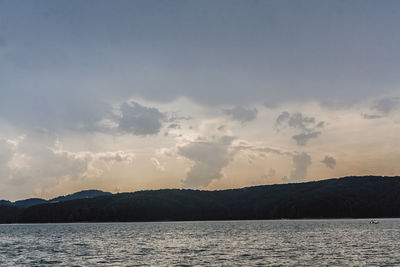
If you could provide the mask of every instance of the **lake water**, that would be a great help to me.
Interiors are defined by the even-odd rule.
[[[298,220],[250,221],[188,222],[124,223],[37,224],[0,225],[0,266],[146,266],[291,266],[400,266],[400,219],[382,219],[378,225],[370,225],[368,220],[363,220]]]

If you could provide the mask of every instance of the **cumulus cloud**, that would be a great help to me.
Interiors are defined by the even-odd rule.
[[[332,169],[335,168],[336,164],[336,159],[330,156],[325,156],[325,157],[321,162],[325,164],[326,166],[327,167]]]
[[[34,192],[38,193],[42,192],[47,188],[55,185],[66,179],[83,179],[100,175],[114,164],[121,163],[132,163],[134,156],[133,152],[125,151],[89,152],[85,151],[79,152],[73,152],[62,149],[62,144],[54,133],[48,131],[43,129],[39,129],[29,133],[10,147],[8,142],[0,141],[0,161],[2,173],[7,175],[3,189],[17,185],[16,189],[19,193],[23,193],[28,196]]]
[[[258,111],[257,109],[253,109],[245,108],[241,106],[237,106],[231,109],[226,109],[225,108],[224,113],[230,116],[234,120],[244,123],[254,120],[257,118]]]
[[[31,192],[37,187],[45,187],[51,184],[57,184],[59,179],[64,177],[77,178],[88,170],[88,158],[84,157],[79,157],[73,153],[69,153],[61,150],[61,145],[56,135],[46,130],[41,129],[29,133],[21,140],[16,144],[12,160],[9,164],[9,175],[8,180],[10,184],[17,184],[21,186],[20,190],[26,190]]]
[[[123,103],[120,108],[122,115],[121,119],[120,119],[118,128],[124,132],[131,133],[135,135],[153,135],[159,133],[162,126],[162,123],[165,118],[165,114],[161,113],[158,109],[143,106],[133,101],[127,103]]]
[[[230,149],[232,142],[235,138],[230,136],[223,136],[215,140],[207,141],[195,141],[178,148],[178,153],[181,155],[194,162],[194,164],[187,174],[183,184],[184,187],[193,188],[197,188],[209,185],[214,179],[218,179],[222,176],[221,171],[225,167],[232,161],[236,151]]]
[[[314,139],[321,135],[321,131],[318,131],[323,128],[325,123],[324,121],[317,122],[314,117],[308,117],[299,112],[291,114],[287,111],[283,111],[277,118],[275,122],[275,126],[278,131],[282,128],[288,128],[286,127],[292,128],[300,132],[292,137],[296,142],[298,146],[307,146],[309,139]]]
[[[159,170],[164,172],[165,171],[165,167],[161,164],[157,158],[153,157],[150,159],[154,167]]]
[[[178,153],[177,148],[175,147],[164,147],[166,148],[161,148],[156,150],[156,156],[161,157],[176,157]]]
[[[308,168],[312,163],[311,157],[306,153],[304,152],[302,153],[293,155],[292,159],[293,161],[293,169],[290,177],[292,182],[293,181],[304,181],[304,180],[307,175]]]
[[[99,120],[94,123],[90,128],[86,127],[81,129],[93,132],[99,132],[109,134],[130,134],[138,136],[145,136],[158,134],[164,126],[164,124],[167,124],[164,135],[168,136],[168,130],[178,130],[182,129],[182,121],[187,121],[193,119],[188,116],[179,116],[175,113],[161,112],[158,108],[146,106],[134,101],[129,101],[127,102],[123,102],[116,107],[111,107],[105,115]]]

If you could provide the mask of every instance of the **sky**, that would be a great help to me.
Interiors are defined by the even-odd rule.
[[[186,188],[212,190],[268,184],[302,182],[354,175],[377,175],[394,176],[400,174],[400,1],[359,0],[347,1],[258,1],[252,0],[126,1],[0,0],[0,199],[16,200],[31,197],[49,198],[86,189],[99,189],[115,193],[164,188]]]

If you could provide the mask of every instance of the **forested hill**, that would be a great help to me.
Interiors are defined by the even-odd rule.
[[[64,196],[61,196],[48,200],[43,199],[39,198],[32,198],[11,202],[7,200],[0,200],[0,206],[14,206],[23,209],[33,206],[41,204],[49,203],[53,203],[72,200],[79,199],[92,198],[102,196],[111,195],[111,193],[98,190],[84,190],[79,192],[78,192]]]
[[[215,191],[185,190],[171,189],[118,194],[53,203],[35,205],[24,209],[0,204],[0,222],[71,222],[94,221],[158,221],[181,220],[232,220],[296,218],[359,218],[400,217],[400,177],[386,177],[369,176],[365,177],[350,177],[303,183],[259,186],[238,189]]]

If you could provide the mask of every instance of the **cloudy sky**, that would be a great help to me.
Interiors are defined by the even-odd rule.
[[[222,1],[207,0],[197,1],[100,1],[26,1],[0,0],[0,198],[13,200],[31,197],[47,198],[93,188],[114,192],[122,192],[146,189],[173,188],[223,189],[265,184],[300,182],[352,175],[400,175],[400,1],[284,1]]]

